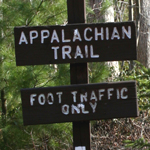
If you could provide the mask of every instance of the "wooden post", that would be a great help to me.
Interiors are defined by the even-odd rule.
[[[73,122],[73,149],[76,150],[78,146],[78,148],[79,150],[83,148],[84,149],[85,147],[85,150],[89,150],[91,149],[90,142],[90,122],[88,121],[85,121],[81,122]],[[87,22],[86,21],[85,4],[85,0],[67,0],[68,16],[68,24],[83,23]],[[79,84],[88,83],[88,67],[87,63],[79,63],[75,64],[70,64],[70,74],[71,84]]]

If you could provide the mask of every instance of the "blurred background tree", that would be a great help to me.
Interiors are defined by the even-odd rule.
[[[15,26],[28,26],[47,25],[51,25],[64,24],[67,20],[66,1],[58,0],[53,1],[45,0],[33,0],[35,1],[25,0],[21,1],[17,0],[3,0],[0,4],[0,65],[0,92],[1,90],[0,99],[0,149],[4,150],[15,149],[53,149],[61,147],[67,149],[72,144],[71,131],[71,127],[72,128],[70,124],[32,126],[25,127],[23,126],[22,111],[20,92],[20,88],[29,88],[50,86],[61,85],[66,85],[70,83],[69,79],[65,77],[68,76],[69,78],[69,65],[46,65],[34,66],[16,67],[15,58],[15,53],[14,38],[13,31]]]

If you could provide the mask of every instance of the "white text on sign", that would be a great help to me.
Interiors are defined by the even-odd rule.
[[[64,93],[60,91],[54,93],[50,92],[46,94],[41,93],[41,94],[38,95],[33,93],[33,94],[30,95],[30,105],[34,107],[35,101],[37,101],[39,105],[44,106],[45,104],[52,105],[56,103],[59,103],[57,104],[61,105],[61,110],[62,114],[66,115],[73,114],[88,114],[90,113],[89,110],[86,110],[86,107],[84,103],[86,102],[89,104],[92,111],[92,113],[94,113],[96,112],[97,102],[99,101],[106,100],[110,101],[113,95],[117,96],[114,98],[117,100],[124,100],[128,99],[128,93],[127,95],[128,89],[127,87],[123,87],[120,89],[116,89],[112,88],[104,89],[93,90],[89,93],[85,91],[81,93],[80,93],[77,91],[72,91],[68,94],[72,96],[71,97],[72,104],[71,105],[64,103],[63,102],[63,95]]]

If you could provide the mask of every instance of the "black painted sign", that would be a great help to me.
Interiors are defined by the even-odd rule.
[[[51,87],[44,88],[24,89],[21,90],[21,94],[23,111],[23,115],[24,125],[30,125],[43,124],[56,123],[67,122],[80,121],[93,120],[113,118],[132,117],[138,117],[137,103],[136,88],[136,84],[134,80],[129,82],[121,82],[109,83],[89,84],[73,85],[69,86]]]
[[[15,43],[16,63],[18,66],[31,65],[54,64],[65,63],[78,63],[93,62],[110,61],[131,60],[135,60],[137,56],[136,51],[136,43],[135,26],[134,22],[123,22],[119,23],[112,23],[90,24],[79,24],[60,26],[47,26],[25,27],[15,27],[14,31],[15,37]]]

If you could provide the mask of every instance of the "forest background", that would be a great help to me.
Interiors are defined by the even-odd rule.
[[[1,0],[0,3],[0,150],[57,150],[62,149],[67,150],[71,150],[73,141],[72,136],[72,123],[66,123],[45,125],[23,126],[22,109],[20,94],[20,89],[25,88],[46,87],[51,86],[70,85],[70,64],[56,65],[46,65],[32,66],[16,67],[15,58],[14,33],[14,26],[38,26],[63,25],[67,24],[67,4],[66,0]],[[137,80],[137,91],[140,115],[136,118],[127,118],[91,121],[91,144],[93,150],[130,149],[150,149],[150,79],[149,54],[150,50],[149,41],[150,29],[149,22],[150,4],[149,0],[86,0],[86,11],[87,23],[93,23],[110,21],[119,22],[133,20],[135,21],[137,34],[137,39],[138,61],[131,61],[103,63],[89,63],[89,82],[94,83],[118,81],[133,80]]]

